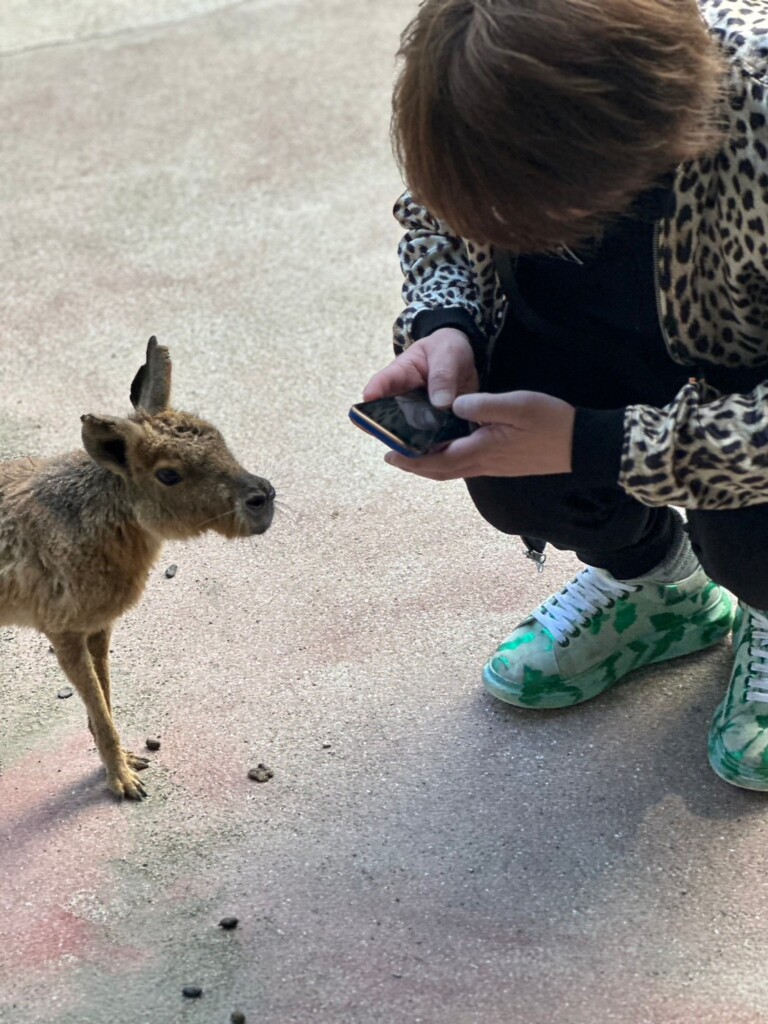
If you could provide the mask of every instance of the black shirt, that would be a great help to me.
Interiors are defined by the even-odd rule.
[[[601,348],[622,349],[621,370],[626,386],[616,388],[616,358],[605,358],[606,373],[611,375],[602,382],[597,376],[592,408],[577,408],[572,451],[572,473],[591,482],[610,484],[617,482],[623,441],[624,408],[616,408],[616,394],[627,394],[629,380],[644,381],[648,390],[643,400],[661,406],[672,398],[689,373],[669,358],[659,320],[654,251],[658,220],[670,214],[674,201],[670,177],[640,195],[627,212],[607,226],[602,239],[585,243],[575,252],[565,248],[553,254],[527,254],[514,258],[508,253],[496,254],[497,271],[509,302],[509,315],[537,336],[575,349],[588,344],[592,360]]]

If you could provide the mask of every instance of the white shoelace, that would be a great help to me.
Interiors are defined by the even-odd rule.
[[[642,589],[639,586],[616,580],[597,569],[589,566],[577,575],[562,591],[548,599],[532,616],[549,631],[557,642],[564,646],[568,644],[570,636],[577,636],[582,626],[588,625],[592,618],[602,614],[605,609],[612,607],[617,599],[625,597],[630,593]],[[766,685],[768,688],[768,663],[766,663]],[[763,699],[768,700],[768,689]]]
[[[748,613],[752,619],[752,642],[749,648],[749,656],[748,671],[751,677],[747,684],[746,700],[768,703],[768,615],[750,609]]]

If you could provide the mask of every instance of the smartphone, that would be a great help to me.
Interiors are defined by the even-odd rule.
[[[430,403],[426,389],[417,389],[401,395],[357,404],[350,409],[349,416],[354,424],[372,435],[397,452],[408,457],[417,458],[442,447],[451,441],[470,434],[471,424],[455,415],[452,411],[437,408]]]

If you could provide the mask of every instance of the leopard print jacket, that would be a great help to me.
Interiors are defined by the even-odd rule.
[[[675,175],[673,212],[657,226],[659,320],[672,359],[699,369],[708,362],[732,367],[766,366],[766,380],[748,394],[723,395],[694,377],[665,409],[637,404],[626,409],[619,486],[644,504],[727,510],[768,501],[768,0],[700,0],[701,10],[729,63],[727,140],[716,155],[681,165]],[[507,303],[495,270],[492,248],[455,236],[406,192],[395,206],[395,216],[406,231],[399,249],[407,307],[394,325],[396,351],[412,343],[410,331],[415,316],[425,309],[464,308],[492,345],[503,324]]]

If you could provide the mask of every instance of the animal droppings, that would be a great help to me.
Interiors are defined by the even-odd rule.
[[[182,990],[183,995],[188,998],[199,998],[203,995],[203,990],[197,986],[185,986]]]
[[[63,687],[57,691],[57,696],[60,699],[65,699],[72,696],[74,691],[72,687]]]
[[[222,918],[219,922],[219,927],[225,930],[231,930],[237,927],[239,920],[237,917],[231,916]]]
[[[230,1017],[230,1024],[246,1024],[246,1018],[244,1014],[240,1011],[233,1011]]]
[[[146,739],[145,744],[148,750],[152,751],[156,751],[160,749],[161,745],[160,740],[151,737]]]
[[[165,573],[166,578],[173,578],[176,574],[178,568],[176,564],[171,564],[166,568]]]
[[[258,763],[260,764],[255,768],[250,769],[248,773],[248,778],[254,781],[263,783],[272,778],[274,774],[273,770],[262,763]]]

